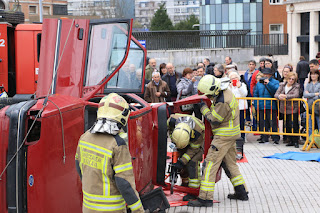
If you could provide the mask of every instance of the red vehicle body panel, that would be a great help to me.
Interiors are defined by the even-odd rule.
[[[5,90],[8,91],[8,36],[7,38],[8,34],[7,27],[8,29],[8,24],[4,23],[5,24],[0,24],[0,54],[1,58],[0,59],[2,60],[0,63],[0,86],[4,86]]]
[[[61,110],[64,123],[64,134],[66,158],[64,164],[63,156],[64,156],[61,121],[59,112],[56,106],[49,101],[46,110],[41,119],[41,135],[39,140],[32,145],[28,146],[27,175],[27,179],[31,174],[34,178],[34,183],[31,187],[28,183],[27,190],[28,212],[81,212],[82,195],[81,194],[81,183],[75,168],[74,159],[78,139],[84,131],[84,114],[83,110],[84,102],[71,97],[59,96],[55,96],[50,98]],[[43,100],[29,110],[39,110],[42,105]],[[67,106],[73,103],[71,108]]]
[[[0,112],[0,127],[1,131],[0,138],[0,172],[2,172],[6,165],[6,161],[7,155],[1,153],[7,153],[8,146],[9,132],[9,119],[5,114],[5,112],[8,107],[4,107]],[[5,172],[0,181],[0,212],[2,213],[6,213],[7,211],[7,205],[2,205],[7,203],[6,198],[6,174]]]
[[[83,78],[83,74],[85,61],[86,45],[88,37],[88,32],[89,20],[63,20],[61,27],[61,36],[57,38],[57,28],[58,20],[54,19],[44,19],[43,32],[46,36],[42,38],[41,55],[46,57],[41,59],[40,70],[46,73],[45,75],[40,75],[37,91],[37,97],[42,97],[47,95],[51,85],[52,80],[55,55],[55,49],[56,40],[59,39],[60,46],[59,51],[58,63],[57,68],[58,70],[56,90],[56,94],[65,95],[69,95],[75,97],[80,97],[82,90]],[[82,40],[78,40],[78,32],[80,28],[84,28],[84,36]]]
[[[17,26],[15,30],[15,42],[16,51],[15,49],[16,65],[16,94],[33,94],[36,90],[38,77],[39,67],[37,47],[37,40],[38,34],[41,34],[42,26],[41,24],[23,24]]]

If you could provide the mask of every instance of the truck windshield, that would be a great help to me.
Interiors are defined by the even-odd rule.
[[[111,23],[109,24],[105,24],[93,25],[91,30],[88,57],[86,78],[85,82],[85,86],[93,86],[97,85],[108,75],[115,71],[116,69],[122,61],[126,53],[128,38],[127,34],[128,26],[126,23]]]
[[[131,40],[129,53],[126,61],[123,65],[119,71],[107,84],[105,90],[105,92],[111,92],[115,87],[119,92],[119,89],[128,92],[136,92],[141,91],[142,83],[142,79],[144,63],[144,52],[141,47],[140,47],[132,40]]]

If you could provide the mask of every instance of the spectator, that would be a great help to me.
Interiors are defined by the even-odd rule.
[[[210,63],[210,59],[209,58],[205,58],[203,61],[204,66],[207,67]],[[200,63],[201,63],[201,62],[200,61]]]
[[[172,95],[167,98],[167,101],[175,101],[177,97],[177,84],[179,81],[181,77],[181,76],[179,73],[175,72],[175,69],[172,63],[168,63],[166,67],[167,68],[167,72],[162,78],[168,85],[170,89],[171,94]]]
[[[320,52],[318,52],[316,56],[316,60],[318,60],[319,65],[320,63]]]
[[[237,69],[237,67],[236,66],[232,64],[233,65],[226,65],[225,70],[226,75],[229,71],[230,73],[230,69],[233,73],[233,71],[238,72]]]
[[[319,64],[318,60],[314,59],[310,61],[309,64],[310,72],[315,72],[313,71],[319,70]]]
[[[198,62],[197,65],[197,67],[201,67],[205,68],[205,64],[202,62]]]
[[[204,62],[206,70],[205,69],[206,73],[207,74],[208,74],[212,75],[213,73],[213,69],[215,65],[214,63],[210,63],[210,61],[207,57],[205,60],[204,58]]]
[[[251,87],[252,85],[252,92],[253,90],[254,85],[255,87],[256,82],[256,76],[259,72],[260,71],[255,69],[256,65],[256,63],[254,60],[250,60],[248,64],[248,70],[241,76],[242,82],[244,82],[246,85],[248,90],[247,97],[252,97],[253,91],[252,93],[251,91]],[[253,130],[256,130],[256,121],[254,118],[252,122],[253,128]],[[249,110],[247,110],[246,117],[247,121],[250,121],[250,117]],[[248,101],[248,105],[250,108],[251,104],[251,101]],[[253,83],[251,86],[251,83],[253,80],[255,83]]]
[[[192,73],[193,78],[194,77],[198,76],[198,72],[196,67],[195,69],[191,70],[194,71]]]
[[[254,60],[250,60],[248,64],[248,69],[241,77],[244,83],[246,84],[249,91],[251,90],[251,81],[256,78],[255,77],[256,75],[259,71],[255,69],[256,65],[256,62]],[[252,97],[253,96],[249,93],[248,92],[248,97]]]
[[[293,67],[289,64],[286,64],[283,69],[282,73],[282,77],[279,82],[288,82],[288,74],[293,71]]]
[[[164,102],[166,101],[165,98],[170,97],[170,91],[169,87],[166,82],[161,80],[160,78],[160,74],[159,72],[155,72],[153,73],[152,74],[152,81],[149,82],[146,87],[146,91],[144,97],[145,100],[150,103],[155,103]]]
[[[266,60],[265,58],[265,68],[270,68],[272,71],[272,76],[274,79],[279,81],[281,78],[281,76],[277,69],[274,68],[273,63],[271,59],[267,58]]]
[[[319,93],[320,95],[320,85],[319,70],[312,68],[311,67],[312,64],[310,64],[310,73],[309,77],[309,81],[305,88],[303,95],[307,100],[308,105],[309,109],[310,116],[309,123],[309,135],[311,135],[313,131],[312,128],[312,120],[313,120],[315,119],[317,127],[318,128],[320,127],[319,118],[319,116],[317,115],[312,119],[311,114],[312,112],[312,106],[314,101],[320,98]],[[312,61],[314,62],[311,63],[315,63],[315,61],[317,62],[317,60]]]
[[[198,67],[197,70],[198,71],[198,75],[193,77],[197,80],[194,83],[193,81],[193,86],[192,95],[194,95],[198,93],[197,89],[198,85],[199,82],[204,75],[205,74],[204,67]],[[201,120],[202,120],[202,115],[200,111],[200,108],[198,104],[196,104],[194,105],[194,109],[195,117],[196,117]]]
[[[304,83],[306,78],[307,78],[310,71],[309,63],[306,61],[304,56],[300,56],[299,60],[300,60],[297,65],[296,72],[298,76],[299,80],[300,87],[303,91],[304,87]]]
[[[240,77],[238,73],[236,72],[231,72],[229,75],[230,80],[231,82],[229,86],[229,89],[232,91],[236,98],[239,97],[246,97],[248,93],[247,87],[245,83],[240,82]],[[247,101],[243,99],[241,99],[237,102],[239,103],[240,117],[240,129],[243,130],[244,130],[245,118],[245,111],[248,112],[247,110],[248,108]],[[241,137],[244,141],[245,139],[245,133],[241,133]]]
[[[224,77],[225,71],[224,66],[220,64],[218,64],[214,66],[214,71],[213,75],[218,78],[220,78]]]
[[[259,71],[256,75],[255,78],[256,82],[259,82],[261,78],[265,77],[264,76],[264,74],[263,73]],[[254,94],[254,93],[256,85],[255,85],[251,88],[252,92],[252,97]]]
[[[192,95],[193,85],[196,80],[193,76],[192,72],[193,72],[191,68],[185,68],[183,71],[182,77],[178,84],[177,85],[177,90],[178,94],[177,99],[178,100],[182,99],[184,97],[191,96]]]
[[[232,68],[227,69],[226,67],[225,71],[225,75],[228,76],[230,76],[228,75],[232,72],[234,72],[238,73],[238,71],[236,69]],[[228,66],[230,66],[229,64]],[[232,66],[233,66],[233,65],[232,64]]]
[[[279,111],[284,115],[284,123],[285,133],[295,133],[299,133],[299,123],[298,116],[299,102],[294,100],[293,105],[291,101],[286,101],[287,99],[298,98],[300,97],[300,86],[298,82],[297,84],[297,74],[292,72],[291,72],[287,74],[287,81],[280,83],[279,87],[274,97],[280,100],[280,107]],[[289,143],[285,146],[294,146],[297,148],[299,148],[298,136],[288,136],[286,137],[289,139]],[[293,132],[292,131],[293,128]]]
[[[237,64],[233,62],[230,56],[227,56],[225,59],[225,63],[226,67],[228,65],[234,65],[236,70],[237,70]]]
[[[269,132],[271,127],[272,132],[277,132],[277,105],[275,101],[272,101],[272,105],[270,100],[264,101],[265,100],[254,101],[255,108],[259,111],[259,125],[260,131]],[[261,78],[259,83],[258,82],[254,91],[254,97],[265,98],[273,98],[275,93],[279,86],[279,81],[275,80],[272,76],[272,71],[270,68],[266,68],[261,72],[264,74],[264,78]],[[269,142],[268,135],[262,135],[260,143],[264,143]],[[272,138],[275,144],[278,144],[280,139],[279,135],[271,135]]]
[[[163,64],[160,64],[159,69],[161,77],[163,77],[163,74],[164,76],[167,72],[166,64],[165,63],[161,63]]]
[[[152,73],[157,71],[156,66],[156,60],[154,58],[150,58],[152,59],[149,59],[149,64],[146,66],[145,71],[145,78],[150,81],[151,81],[152,77]]]
[[[265,58],[260,58],[259,62],[259,66],[258,70],[261,72],[265,67]]]

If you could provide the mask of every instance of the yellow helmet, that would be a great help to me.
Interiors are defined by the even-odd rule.
[[[221,87],[221,83],[220,79],[217,78],[212,75],[204,75],[206,76],[202,77],[198,84],[197,90],[198,88],[198,94],[201,95],[207,95],[218,96]]]
[[[189,143],[190,139],[191,130],[190,126],[186,123],[180,123],[178,124],[177,124],[173,132],[172,133],[172,142],[176,144],[176,146],[178,149],[182,149],[186,147]]]
[[[128,104],[124,98],[115,93],[112,93],[102,98],[99,103],[99,106],[97,114],[97,118],[104,118],[116,121],[117,122],[124,126],[126,125],[130,112]]]

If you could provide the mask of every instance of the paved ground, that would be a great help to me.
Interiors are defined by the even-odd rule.
[[[309,162],[286,160],[281,160],[267,159],[262,157],[278,153],[283,153],[289,151],[298,151],[298,149],[293,147],[289,148],[282,144],[278,145],[268,144],[259,144],[256,142],[257,136],[249,135],[248,138],[249,142],[245,143],[245,154],[249,163],[239,163],[240,169],[249,189],[249,201],[237,201],[226,199],[228,193],[233,191],[232,185],[226,176],[223,171],[221,180],[216,184],[214,198],[221,202],[210,208],[178,207],[171,208],[166,212],[173,213],[201,212],[246,213],[250,212],[254,213],[271,212],[278,213],[293,213],[298,212],[315,213],[320,212],[320,162]],[[320,152],[320,149],[313,149],[309,152]]]

